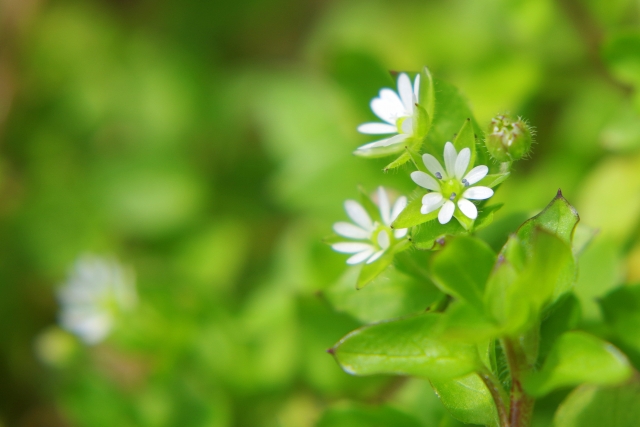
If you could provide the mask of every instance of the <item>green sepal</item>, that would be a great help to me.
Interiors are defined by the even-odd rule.
[[[420,82],[419,101],[419,105],[423,106],[429,118],[433,118],[435,113],[435,98],[434,81],[429,69],[425,66],[421,73]]]
[[[407,239],[403,239],[387,250],[385,254],[375,261],[369,264],[364,264],[361,270],[356,283],[356,289],[361,289],[382,273],[392,264],[395,254],[403,251],[411,247],[411,243]]]
[[[467,118],[464,122],[460,130],[456,135],[454,139],[453,144],[455,148],[458,153],[465,148],[470,148],[471,155],[468,169],[465,173],[469,170],[469,167],[473,167],[475,165],[476,153],[476,140],[472,124],[471,119]]]
[[[435,329],[442,314],[436,313],[427,313],[403,319],[385,322],[361,328],[350,333],[341,340],[329,351],[335,358],[344,371],[353,375],[393,374],[418,376],[433,379],[447,379],[460,377],[475,371],[482,363],[479,359],[475,345],[447,340],[443,341],[436,336]]]
[[[558,388],[578,385],[582,383],[601,385],[615,385],[625,381],[632,375],[632,369],[625,355],[610,344],[585,332],[579,331],[572,331],[564,334],[557,339],[540,371],[534,373],[525,379],[524,385],[526,392],[535,397],[541,397]]]
[[[383,223],[382,221],[379,207],[374,203],[369,194],[362,186],[358,186],[359,197],[362,205],[369,215],[371,219],[375,222]]]
[[[421,196],[409,202],[409,203],[392,224],[391,227],[395,229],[409,228],[437,218],[438,214],[438,210],[432,212],[428,214],[422,214],[420,210],[422,206],[422,196]]]
[[[467,233],[467,232],[458,221],[450,221],[446,224],[440,224],[435,218],[412,229],[410,238],[412,242],[417,249],[426,250],[433,248],[436,240],[445,236],[450,236]],[[473,231],[479,230],[489,225],[493,220],[494,213],[502,207],[502,203],[490,206],[479,208],[479,213],[473,225]]]
[[[457,206],[456,205],[453,216],[457,221],[463,228],[465,231],[469,231],[473,228],[474,220],[469,218],[461,212]]]
[[[493,188],[497,186],[506,180],[510,176],[510,172],[504,172],[506,173],[490,174],[486,176],[481,180],[477,182],[474,186],[483,186]]]
[[[408,140],[402,145],[405,151],[397,158],[383,169],[386,173],[387,172],[392,169],[394,169],[403,165],[413,158],[411,152],[417,153],[417,150],[421,147],[422,143],[419,139],[413,139],[412,140]],[[414,158],[414,163],[419,170],[426,170],[424,167],[420,168],[421,161],[416,163]]]
[[[419,139],[412,137],[400,143],[395,144],[385,147],[378,147],[362,150],[360,149],[354,150],[353,154],[360,157],[367,158],[378,158],[387,157],[392,155],[397,154],[403,151],[407,145],[415,145],[416,143],[420,144],[421,142]]]

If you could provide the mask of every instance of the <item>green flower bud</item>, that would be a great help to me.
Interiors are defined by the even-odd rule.
[[[487,134],[485,144],[492,157],[501,162],[514,161],[522,158],[529,152],[532,142],[532,131],[526,122],[520,118],[514,121],[513,118],[507,115],[498,115],[492,119]]]

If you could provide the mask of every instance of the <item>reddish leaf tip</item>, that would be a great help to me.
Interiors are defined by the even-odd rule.
[[[335,355],[335,350],[334,348],[330,348],[326,350],[326,353],[333,355]]]

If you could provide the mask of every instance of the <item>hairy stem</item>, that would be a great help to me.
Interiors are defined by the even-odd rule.
[[[534,399],[526,394],[522,386],[522,379],[525,374],[531,370],[531,367],[527,361],[527,356],[518,342],[508,338],[504,338],[502,342],[511,374],[512,384],[510,395],[510,410],[508,427],[530,427],[534,404]]]
[[[495,402],[501,427],[509,427],[509,408],[506,406],[510,403],[508,397],[504,389],[494,374],[487,369],[485,369],[477,373],[485,384],[490,392],[494,401]]]

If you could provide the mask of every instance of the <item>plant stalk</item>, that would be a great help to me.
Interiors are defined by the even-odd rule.
[[[508,427],[530,427],[535,400],[526,394],[522,386],[522,382],[523,376],[530,372],[532,368],[527,361],[526,355],[519,343],[509,338],[502,339],[502,345],[504,349],[511,375],[512,385],[510,393],[510,410]]]
[[[496,405],[500,424],[501,427],[508,427],[510,422],[509,419],[509,409],[507,405],[509,404],[509,398],[499,381],[492,372],[487,369],[478,372],[478,374],[488,388]]]

